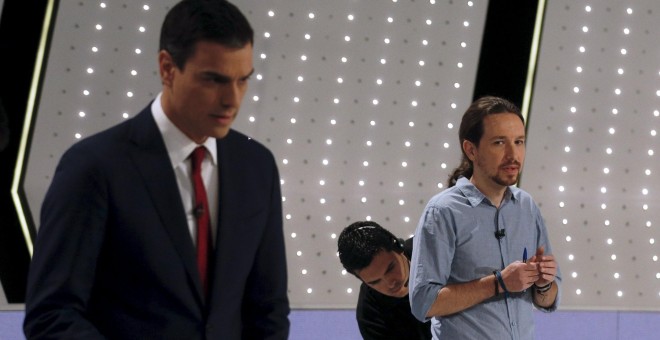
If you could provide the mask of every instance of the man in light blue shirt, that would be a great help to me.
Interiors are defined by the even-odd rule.
[[[432,198],[427,205],[416,230],[414,239],[409,294],[412,313],[421,321],[432,319],[433,338],[462,339],[534,339],[533,307],[546,311],[555,311],[559,301],[560,272],[551,250],[546,228],[538,207],[529,194],[515,187],[525,156],[525,135],[524,120],[518,108],[509,101],[495,97],[483,97],[473,103],[463,116],[459,132],[463,155],[462,163],[450,178],[450,188]]]

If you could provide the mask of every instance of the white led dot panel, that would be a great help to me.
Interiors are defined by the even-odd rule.
[[[657,131],[660,127],[660,51],[658,47],[660,2],[654,0],[638,1],[548,1],[528,132],[527,158],[521,186],[532,194],[541,206],[563,275],[563,291],[562,308],[575,309],[660,310],[660,249],[656,243],[660,241],[660,186],[658,160],[659,153]]]
[[[255,73],[234,127],[270,147],[278,161],[281,177],[291,305],[296,308],[354,308],[360,282],[349,274],[344,274],[336,254],[337,235],[352,221],[373,219],[403,238],[412,235],[427,199],[444,188],[449,171],[459,162],[458,127],[462,113],[471,101],[488,1],[421,1],[400,0],[364,1],[344,0],[322,1],[272,1],[244,0],[237,2],[255,29]],[[134,115],[160,91],[156,57],[160,25],[171,1],[147,1],[132,3],[112,1],[61,1],[59,9],[26,177],[26,189],[33,215],[38,216],[40,205],[60,156],[72,143]]]

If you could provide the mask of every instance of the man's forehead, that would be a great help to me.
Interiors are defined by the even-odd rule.
[[[505,132],[508,134],[513,133],[517,133],[516,137],[525,135],[525,131],[523,123],[519,116],[513,113],[499,113],[497,114],[491,114],[484,117],[483,125],[484,129],[484,135],[499,134]]]

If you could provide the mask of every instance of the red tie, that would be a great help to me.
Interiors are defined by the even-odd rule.
[[[195,196],[193,212],[197,220],[197,262],[200,273],[202,283],[205,295],[208,295],[208,273],[209,255],[211,248],[210,217],[209,213],[207,195],[201,175],[201,166],[204,159],[206,151],[204,146],[198,146],[192,154],[192,161],[193,181],[195,189]]]

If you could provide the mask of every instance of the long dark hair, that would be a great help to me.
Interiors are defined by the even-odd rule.
[[[468,178],[472,177],[474,168],[472,162],[467,156],[462,147],[464,141],[467,140],[478,146],[484,132],[483,121],[486,116],[491,114],[510,113],[516,114],[520,118],[524,126],[524,119],[518,107],[510,101],[499,97],[490,96],[486,96],[480,98],[473,102],[463,115],[459,131],[459,140],[462,152],[462,157],[460,165],[453,170],[448,178],[447,187],[453,187],[461,176]]]

